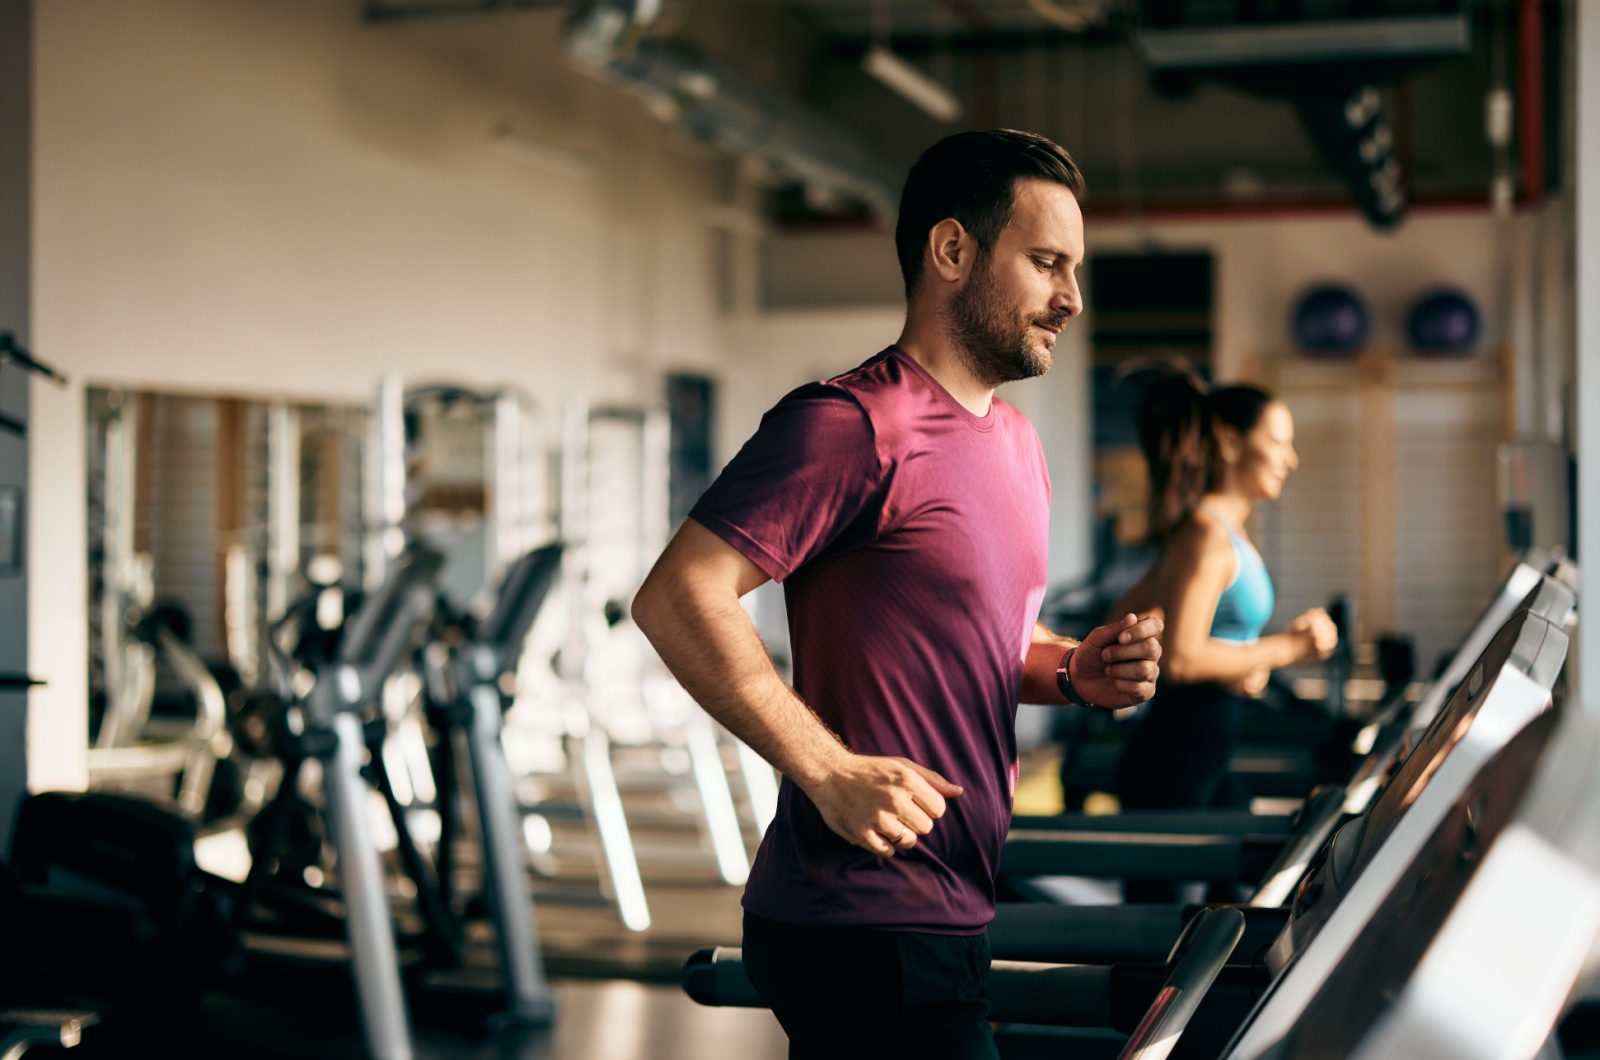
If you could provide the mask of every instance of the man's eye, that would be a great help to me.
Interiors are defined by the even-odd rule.
[[[1043,271],[1048,271],[1053,267],[1053,260],[1035,258],[1034,262],[1036,266]]]

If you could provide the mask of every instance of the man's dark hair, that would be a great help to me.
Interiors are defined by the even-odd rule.
[[[1016,183],[1019,179],[1040,179],[1063,185],[1081,199],[1085,187],[1081,172],[1066,150],[1047,138],[1030,133],[1003,129],[957,133],[930,146],[910,171],[902,193],[894,240],[908,300],[915,294],[921,279],[924,249],[930,229],[948,217],[957,220],[974,237],[982,255],[990,251],[1013,215]]]

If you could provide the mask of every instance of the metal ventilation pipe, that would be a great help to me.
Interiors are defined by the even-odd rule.
[[[564,36],[565,50],[577,67],[638,95],[652,112],[701,142],[732,155],[757,158],[774,171],[825,193],[862,201],[881,217],[892,220],[897,212],[900,179],[849,134],[827,118],[782,95],[722,67],[685,45],[645,36],[660,9],[660,0],[578,0],[569,16]]]

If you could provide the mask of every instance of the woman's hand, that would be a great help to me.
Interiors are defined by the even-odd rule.
[[[1267,685],[1271,670],[1266,667],[1257,667],[1230,686],[1232,691],[1246,698],[1255,698],[1259,697]]]
[[[1319,607],[1310,609],[1297,616],[1290,624],[1288,631],[1302,646],[1302,659],[1320,661],[1329,658],[1338,645],[1338,629],[1325,610]]]

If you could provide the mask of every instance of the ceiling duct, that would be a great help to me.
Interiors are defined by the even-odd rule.
[[[568,55],[579,68],[637,94],[651,111],[699,141],[731,155],[757,159],[773,171],[803,184],[814,194],[860,201],[881,217],[892,220],[897,210],[900,180],[834,122],[770,88],[751,81],[679,43],[651,38],[647,33],[660,7],[659,0],[578,0],[568,18],[564,42]]]
[[[1389,228],[1401,221],[1406,205],[1403,174],[1393,151],[1393,134],[1382,116],[1378,86],[1400,80],[1441,59],[1471,54],[1472,37],[1468,0],[1322,0],[1292,6],[1292,13],[1263,17],[1264,6],[1249,0],[1140,0],[1140,25],[1131,32],[1133,43],[1152,71],[1206,78],[1258,95],[1290,101],[1327,166],[1343,180],[1355,202],[1374,227]]]
[[[1381,114],[1381,96],[1374,85],[1361,85],[1347,93],[1334,92],[1298,95],[1292,100],[1303,125],[1329,168],[1341,177],[1358,207],[1376,228],[1389,228],[1398,223],[1404,215],[1406,200],[1400,163],[1393,153],[1393,134]]]

